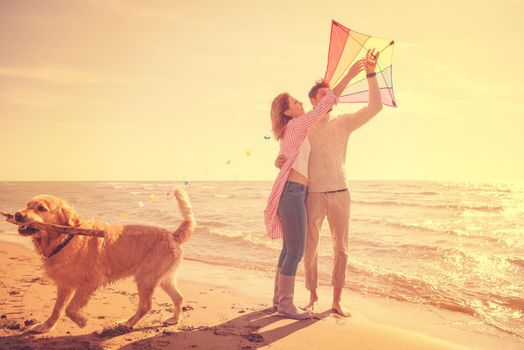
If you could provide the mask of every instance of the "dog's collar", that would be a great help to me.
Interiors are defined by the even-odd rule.
[[[56,247],[53,250],[47,258],[49,258],[56,254],[66,246],[71,240],[74,236],[75,235],[69,234],[64,241],[63,241]]]

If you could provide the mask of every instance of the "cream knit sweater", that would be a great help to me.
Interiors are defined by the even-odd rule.
[[[347,114],[332,118],[327,114],[309,129],[308,135],[311,146],[311,151],[309,159],[308,174],[308,190],[311,192],[322,192],[333,191],[347,188],[346,178],[345,163],[347,152],[347,146],[349,137],[352,132],[364,124],[377,114],[382,108],[382,104],[379,90],[376,78],[368,78],[370,99],[367,106],[352,114]]]

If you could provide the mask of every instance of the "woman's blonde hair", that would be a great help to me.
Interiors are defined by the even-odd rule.
[[[283,93],[275,97],[272,103],[271,109],[271,113],[272,131],[277,141],[282,138],[285,132],[285,129],[287,124],[291,118],[285,115],[284,113],[289,107],[289,93]]]

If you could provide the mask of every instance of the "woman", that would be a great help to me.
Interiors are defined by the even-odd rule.
[[[279,315],[295,319],[305,319],[312,316],[308,313],[300,310],[293,304],[294,289],[296,270],[304,252],[307,219],[306,214],[305,200],[307,193],[307,172],[310,147],[307,132],[308,128],[324,115],[329,112],[350,80],[362,70],[364,64],[361,59],[351,67],[342,81],[332,90],[328,90],[326,96],[309,113],[304,113],[302,103],[287,93],[280,94],[272,102],[271,114],[272,128],[275,138],[280,141],[280,154],[285,155],[287,159],[275,181],[265,211],[265,223],[269,237],[274,238],[283,237],[283,244],[278,263],[277,275],[275,281],[274,307]]]

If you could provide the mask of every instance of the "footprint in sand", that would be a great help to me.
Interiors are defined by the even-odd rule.
[[[347,321],[347,318],[336,315],[332,316],[335,318],[335,323],[336,321],[337,325],[342,326],[346,325]]]
[[[185,312],[190,311],[195,309],[193,307],[189,305],[186,305],[182,307],[182,311]]]

